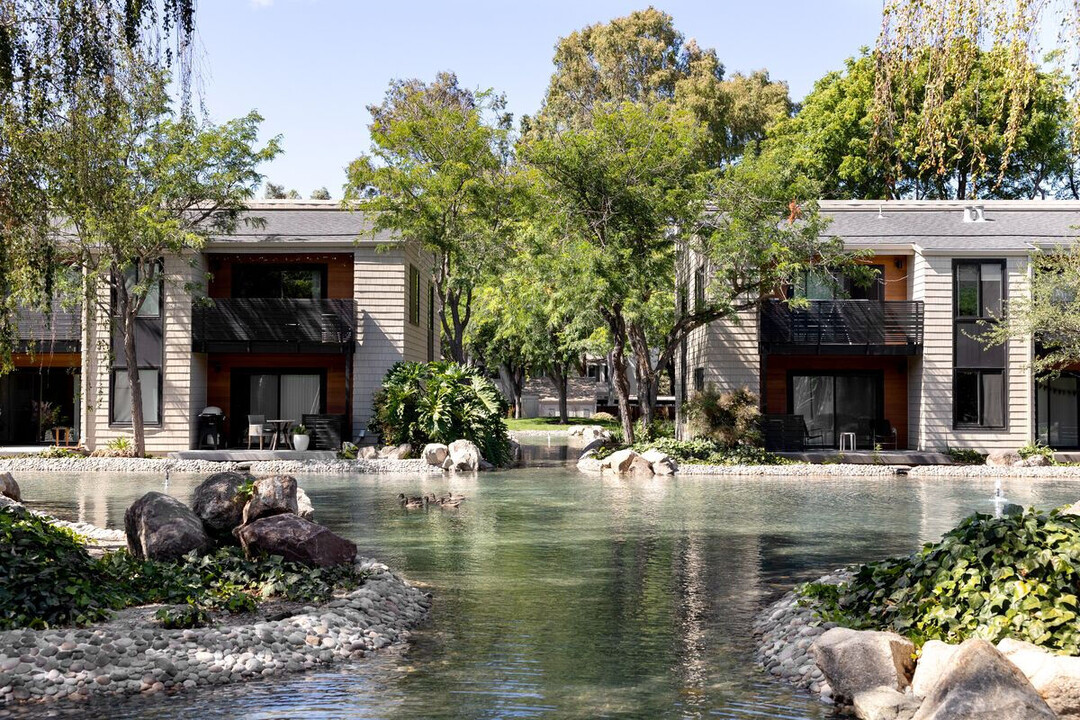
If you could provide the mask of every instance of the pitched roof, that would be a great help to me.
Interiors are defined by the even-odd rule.
[[[366,243],[394,243],[392,234],[384,231],[373,235],[370,217],[363,212],[343,210],[339,201],[297,200],[267,200],[248,203],[248,211],[244,213],[235,233],[212,238],[213,245],[284,244],[329,244],[352,245],[357,242]]]
[[[1027,252],[1032,245],[1051,246],[1070,244],[1080,239],[1080,201],[821,201],[821,213],[831,219],[827,234],[841,237],[849,247],[879,249],[915,245],[931,252],[992,250],[1007,252]],[[964,208],[981,205],[985,221],[964,222]]]

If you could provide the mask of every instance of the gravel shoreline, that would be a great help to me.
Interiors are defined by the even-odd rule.
[[[828,465],[810,464],[770,465],[713,465],[679,464],[677,475],[756,476],[822,476],[835,477],[858,476],[873,476],[892,477],[897,475],[897,467],[888,465],[848,464],[832,464]]]
[[[405,642],[430,609],[432,597],[371,558],[356,558],[353,569],[367,576],[356,590],[338,592],[331,600],[318,606],[307,605],[283,617],[222,616],[218,626],[181,630],[168,630],[146,620],[157,606],[130,608],[116,612],[108,621],[87,628],[27,629],[0,631],[0,717],[8,716],[5,705],[81,701],[97,696],[150,694],[244,681],[304,670],[338,661],[362,658],[365,653]],[[72,529],[95,543],[119,546],[125,540],[123,531],[63,521],[37,511],[28,511],[57,525]]]
[[[390,459],[324,460],[299,460],[229,461],[224,462],[200,460],[160,458],[47,458],[29,456],[25,457],[0,459],[0,472],[102,472],[163,473],[167,470],[178,473],[203,473],[207,474],[244,469],[254,474],[279,474],[418,473],[444,474],[443,469],[430,465],[422,459],[394,460]]]
[[[790,684],[819,696],[823,702],[833,703],[832,690],[810,653],[810,648],[814,641],[832,627],[836,627],[836,623],[822,621],[814,616],[815,610],[812,601],[801,601],[794,591],[790,591],[765,609],[754,621],[753,633],[757,646],[755,657],[760,669]],[[840,570],[817,579],[817,582],[835,584],[849,580],[852,576],[849,570]]]

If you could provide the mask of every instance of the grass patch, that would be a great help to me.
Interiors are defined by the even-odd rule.
[[[512,418],[505,421],[508,431],[550,431],[565,430],[572,426],[591,425],[597,425],[611,431],[620,430],[620,424],[616,421],[596,421],[585,418],[571,418],[569,423],[564,424],[560,423],[558,418]]]
[[[207,618],[207,611],[246,612],[256,610],[259,600],[280,599],[315,603],[329,598],[336,589],[356,587],[364,579],[349,565],[327,568],[311,568],[273,556],[248,560],[237,547],[223,548],[202,557],[193,553],[173,562],[135,559],[127,550],[110,553],[99,559],[91,558],[75,534],[32,515],[21,516],[7,509],[0,510],[0,607],[0,630],[27,627],[39,629],[70,625],[84,625],[106,619],[112,610],[157,603],[188,606],[189,610],[158,618],[169,627]]]
[[[633,448],[641,453],[649,449],[657,449],[669,455],[681,464],[716,465],[732,466],[737,465],[779,465],[794,464],[792,461],[752,445],[742,445],[728,446],[713,440],[698,438],[691,440],[681,441],[669,438],[663,438],[656,440],[636,443]]]

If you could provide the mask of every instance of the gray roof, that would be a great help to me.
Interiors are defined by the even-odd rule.
[[[303,243],[308,244],[326,244],[350,246],[357,242],[370,243],[391,243],[395,240],[388,231],[372,235],[370,218],[361,211],[343,210],[339,201],[291,200],[277,201],[261,201],[249,203],[249,209],[242,217],[246,219],[260,219],[261,223],[240,221],[235,234],[211,238],[214,245],[283,244]]]
[[[915,245],[932,252],[987,250],[1025,252],[1033,245],[1052,246],[1071,244],[1080,238],[1080,201],[821,201],[821,212],[832,220],[827,232],[843,239],[848,247],[878,248]],[[964,222],[964,207],[983,206],[985,222]]]

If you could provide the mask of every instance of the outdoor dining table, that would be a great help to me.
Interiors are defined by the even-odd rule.
[[[289,419],[269,419],[266,422],[274,427],[274,435],[271,443],[270,450],[276,450],[279,438],[283,439],[286,446],[292,449],[291,441],[288,434],[288,430],[295,420]]]

